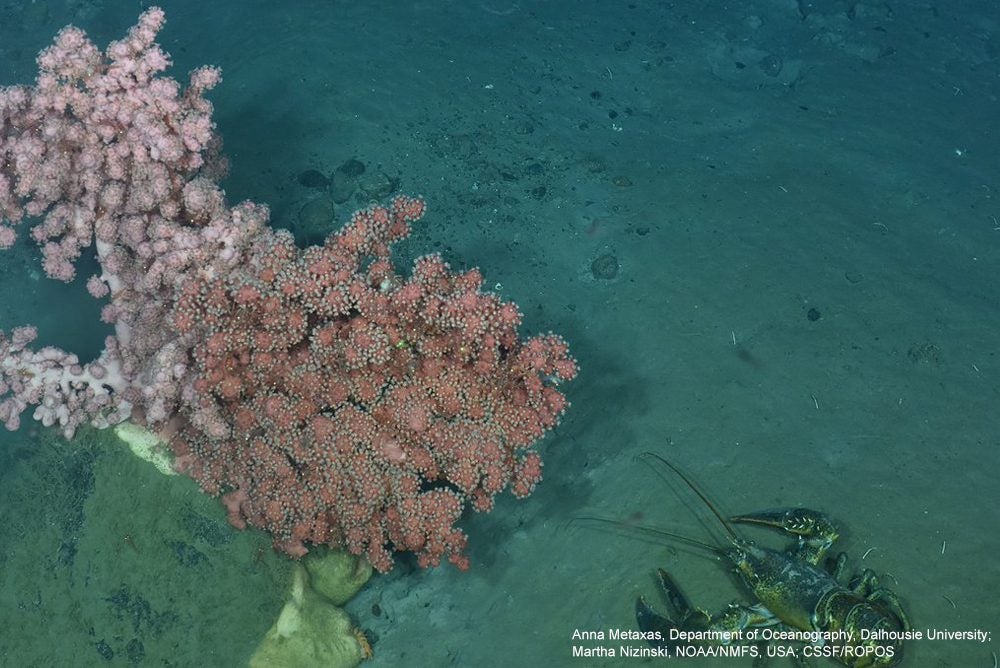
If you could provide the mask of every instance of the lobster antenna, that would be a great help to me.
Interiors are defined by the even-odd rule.
[[[644,452],[639,457],[650,457],[654,458],[667,467],[683,481],[698,497],[719,521],[729,536],[732,541],[741,541],[740,537],[733,528],[730,522],[718,511],[714,505],[694,482],[680,469],[675,465],[662,457],[652,452]]]
[[[725,556],[725,552],[719,547],[685,535],[653,527],[635,524],[630,524],[617,520],[591,516],[580,516],[571,519],[570,522],[585,522],[612,526],[625,532],[661,538],[667,538],[680,541],[711,552],[718,557]]]

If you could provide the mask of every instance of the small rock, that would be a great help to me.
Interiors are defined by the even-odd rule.
[[[398,183],[383,172],[379,171],[368,175],[358,181],[358,185],[360,189],[368,199],[378,201],[383,200],[396,189]]]
[[[297,180],[299,184],[308,188],[323,189],[327,187],[330,182],[327,177],[317,170],[313,169],[307,169],[298,175]]]
[[[342,204],[350,199],[357,187],[357,182],[356,178],[348,176],[338,170],[333,173],[328,192],[335,203]]]
[[[360,177],[366,170],[365,164],[355,158],[351,158],[338,167],[336,171],[347,177],[352,178]]]
[[[758,62],[758,66],[765,75],[771,77],[776,77],[781,73],[783,66],[783,62],[779,55],[769,54],[763,58]]]
[[[294,231],[298,240],[307,244],[320,244],[332,231],[335,212],[333,199],[327,195],[322,195],[303,205],[298,214],[298,218]]]
[[[611,253],[606,253],[595,259],[591,265],[591,272],[593,277],[598,280],[611,280],[617,277],[620,268],[620,264],[616,256]]]

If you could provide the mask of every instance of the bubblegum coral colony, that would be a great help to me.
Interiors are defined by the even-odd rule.
[[[556,386],[577,373],[564,340],[551,334],[521,340],[516,332],[522,317],[516,305],[482,291],[479,270],[454,274],[437,254],[417,259],[408,277],[396,272],[389,251],[424,213],[423,200],[404,197],[356,212],[348,224],[320,245],[299,250],[288,233],[267,227],[268,209],[249,201],[230,207],[216,182],[226,170],[205,92],[221,81],[217,68],[193,70],[186,88],[162,74],[171,61],[154,41],[165,19],[161,9],[152,7],[122,41],[113,42],[103,54],[77,28],[67,27],[39,57],[36,86],[0,88],[0,249],[15,243],[15,226],[26,217],[42,219],[30,232],[42,250],[47,275],[71,281],[82,250],[93,245],[102,271],[86,283],[93,297],[108,298],[101,317],[115,329],[99,359],[88,364],[55,347],[31,348],[35,328],[21,327],[0,336],[0,419],[12,431],[29,405],[43,425],[60,425],[67,438],[83,423],[103,428],[129,419],[166,436],[176,464],[210,494],[222,494],[232,524],[270,530],[278,548],[295,557],[306,553],[306,543],[327,544],[364,555],[383,573],[392,567],[391,551],[413,551],[422,566],[436,565],[444,557],[464,569],[466,536],[454,526],[466,505],[488,512],[496,494],[509,487],[518,498],[530,494],[541,475],[541,459],[530,446],[557,422],[567,402]]]

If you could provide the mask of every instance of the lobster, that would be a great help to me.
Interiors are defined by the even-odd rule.
[[[640,527],[640,529],[706,549],[732,564],[738,576],[755,601],[751,603],[735,602],[714,615],[695,607],[664,568],[657,571],[659,582],[674,616],[661,615],[640,595],[635,606],[637,623],[650,644],[680,655],[697,655],[685,650],[702,645],[725,645],[754,636],[757,640],[752,656],[758,656],[767,639],[809,640],[801,649],[789,648],[783,653],[802,662],[813,656],[830,658],[850,668],[885,667],[897,665],[902,659],[902,643],[913,627],[896,593],[881,586],[873,570],[864,569],[847,584],[842,584],[847,558],[842,552],[835,560],[826,556],[840,532],[825,514],[806,508],[781,508],[725,518],[705,495],[676,465],[651,452],[641,456],[659,462],[684,482],[718,520],[727,537],[726,545],[715,545],[675,533]],[[798,538],[795,545],[786,550],[774,550],[758,545],[738,533],[733,524],[753,524],[779,529]]]

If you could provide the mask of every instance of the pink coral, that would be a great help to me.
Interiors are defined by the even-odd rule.
[[[541,458],[531,446],[556,423],[568,404],[558,385],[577,373],[566,343],[553,333],[521,340],[517,306],[483,290],[480,271],[453,272],[437,254],[418,259],[407,277],[396,271],[390,250],[424,214],[424,200],[399,196],[386,207],[370,205],[321,246],[297,249],[289,234],[267,228],[267,208],[248,202],[230,207],[216,181],[224,168],[205,92],[221,81],[218,69],[195,69],[186,88],[161,74],[171,61],[154,41],[164,21],[163,11],[152,7],[127,34],[102,54],[79,29],[66,28],[40,56],[36,86],[0,89],[0,249],[13,245],[16,226],[27,217],[42,217],[30,233],[42,249],[45,271],[56,280],[71,280],[82,249],[94,245],[102,272],[86,281],[91,296],[108,300],[101,317],[116,328],[101,358],[84,366],[74,355],[50,347],[33,350],[34,328],[20,328],[0,337],[0,421],[13,430],[30,405],[40,422],[59,425],[68,438],[85,422],[101,428],[129,418],[169,435],[178,466],[224,502],[234,527],[257,526],[273,533],[277,547],[296,557],[311,543],[337,545],[366,556],[382,572],[392,567],[391,551],[412,551],[424,567],[447,559],[464,569],[466,536],[454,525],[467,506],[486,512],[504,488],[525,497],[541,479]]]
[[[274,534],[277,546],[294,555],[303,553],[307,542],[345,546],[354,553],[365,553],[379,571],[391,568],[389,548],[415,552],[421,565],[436,565],[443,556],[464,567],[465,535],[453,526],[467,502],[480,511],[492,509],[493,496],[510,486],[519,497],[529,494],[541,477],[541,459],[529,447],[555,423],[567,404],[555,384],[573,377],[577,368],[561,338],[551,334],[522,341],[516,331],[521,318],[515,306],[481,290],[482,279],[477,270],[455,275],[438,255],[419,258],[409,279],[398,275],[389,261],[390,246],[423,211],[423,201],[398,196],[389,207],[366,208],[323,246],[299,250],[284,233],[262,239],[245,268],[214,280],[193,279],[185,285],[173,311],[175,327],[206,327],[206,345],[196,350],[197,413],[176,448],[185,469],[211,494],[231,489],[226,498],[232,524],[261,526]]]

